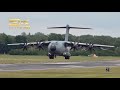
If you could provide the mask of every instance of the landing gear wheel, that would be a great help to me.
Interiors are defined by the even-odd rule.
[[[70,59],[70,57],[69,56],[65,56],[65,59]]]
[[[54,56],[49,56],[49,59],[54,59]]]

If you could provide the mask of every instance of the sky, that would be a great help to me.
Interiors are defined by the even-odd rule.
[[[67,24],[71,26],[78,27],[92,28],[92,30],[82,29],[70,29],[70,34],[75,35],[77,36],[90,34],[91,35],[105,35],[115,37],[120,37],[120,12],[0,12],[0,33],[4,33],[8,35],[19,35],[23,32],[34,34],[38,32],[44,33],[46,35],[51,33],[64,34],[65,34],[66,30],[64,29],[47,29],[47,27],[62,26],[66,26]],[[10,29],[8,23],[9,23],[9,19],[13,19],[11,18],[18,18],[22,20],[24,20],[28,19],[30,24],[30,29]]]

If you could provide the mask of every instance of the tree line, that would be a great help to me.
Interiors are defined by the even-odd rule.
[[[49,40],[47,41],[54,40],[60,40],[60,41],[64,40],[65,36],[65,34],[61,34],[51,33],[47,35],[44,34],[40,32],[38,32],[34,34],[27,34],[24,32],[19,35],[14,36],[10,35],[6,35],[5,33],[1,33],[0,36],[0,54],[4,54],[21,55],[47,55],[47,49],[43,50],[38,51],[40,50],[33,48],[32,47],[27,50],[29,51],[23,51],[21,48],[21,46],[7,46],[8,42],[9,44],[12,43],[22,43],[29,42],[44,41]],[[108,45],[112,45],[116,47],[114,49],[102,50],[96,49],[95,52],[97,55],[102,56],[120,56],[120,37],[102,36],[104,35],[100,36],[94,35],[95,36],[91,35],[85,35],[77,36],[70,34],[69,35],[69,41],[85,43],[101,44]],[[78,50],[76,51],[71,51],[71,54],[76,56],[81,55],[87,55],[91,53],[88,51]]]

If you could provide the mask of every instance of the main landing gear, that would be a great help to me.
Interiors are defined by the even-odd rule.
[[[52,55],[48,57],[50,58],[48,59],[54,59],[54,56]]]
[[[65,59],[70,59],[71,54],[68,52],[64,52],[63,55]]]
[[[48,55],[49,57],[49,59],[53,59],[57,57],[56,56],[54,53],[54,55],[50,54]]]
[[[70,56],[65,56],[65,59],[70,59]]]

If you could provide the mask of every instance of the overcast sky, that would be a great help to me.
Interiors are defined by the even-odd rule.
[[[0,12],[0,33],[3,33],[11,35],[18,35],[22,33],[22,32],[26,32],[28,35],[29,31],[32,35],[33,34],[37,32],[41,32],[45,34],[54,33],[61,34],[65,34],[65,29],[47,29],[47,27],[60,26],[66,26],[66,24],[69,24],[70,26],[85,27],[89,27],[94,29],[92,30],[74,29],[70,29],[70,34],[78,36],[83,35],[89,34],[92,35],[106,35],[114,37],[120,37],[120,12]],[[9,29],[8,23],[10,18],[19,18],[23,20],[29,19],[30,24],[31,28],[29,30],[17,29]]]

